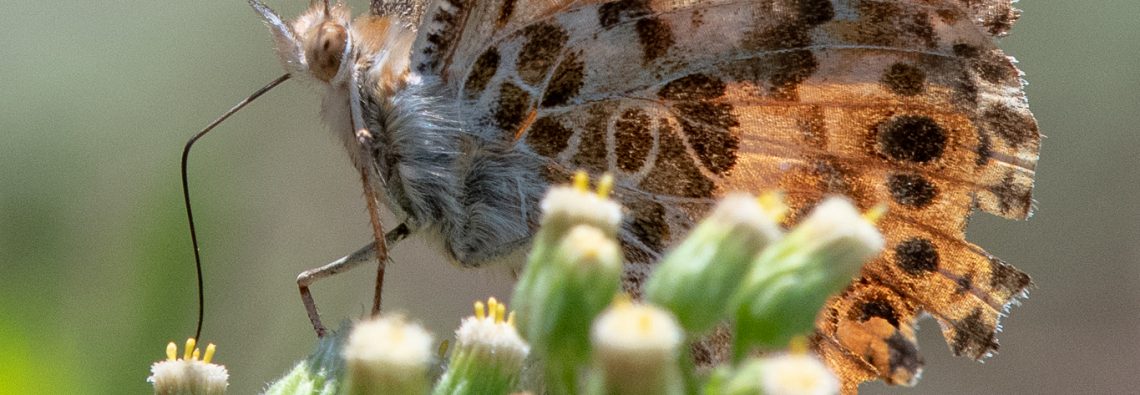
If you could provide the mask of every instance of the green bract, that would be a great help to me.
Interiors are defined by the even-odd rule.
[[[346,330],[342,328],[319,340],[316,351],[306,359],[299,362],[283,377],[267,388],[264,394],[269,395],[332,395],[339,394],[341,379],[344,369],[344,362],[341,354]]]

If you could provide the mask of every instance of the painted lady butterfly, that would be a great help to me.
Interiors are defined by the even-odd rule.
[[[272,29],[280,58],[291,76],[316,81],[326,92],[322,114],[362,172],[366,189],[405,220],[388,242],[410,232],[432,235],[461,266],[475,267],[520,256],[536,223],[538,198],[549,185],[564,182],[575,169],[616,175],[616,196],[629,211],[621,236],[627,257],[626,288],[636,294],[652,263],[727,191],[785,190],[794,211],[790,223],[827,194],[847,194],[863,209],[889,201],[890,211],[880,224],[889,248],[821,312],[813,345],[852,391],[862,381],[878,378],[894,384],[913,384],[922,364],[916,348],[914,322],[924,312],[937,319],[954,353],[980,359],[998,348],[995,336],[1003,310],[1031,284],[1028,276],[963,239],[967,220],[975,209],[1011,218],[1027,218],[1040,136],[1024,97],[1020,72],[995,43],[1019,16],[1009,0],[581,0],[438,0],[427,6],[408,0],[374,1],[373,14],[352,20],[346,6],[318,1],[300,18],[286,22],[256,0],[250,2]],[[300,281],[315,327],[322,329],[306,287],[312,280],[372,259],[372,244],[324,268],[303,274]]]

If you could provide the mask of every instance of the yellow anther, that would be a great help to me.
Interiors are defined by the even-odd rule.
[[[646,314],[640,314],[640,317],[638,317],[638,330],[640,330],[641,334],[646,334],[650,333],[652,329],[653,319],[652,315]]]
[[[888,210],[888,205],[884,203],[879,203],[870,209],[862,215],[864,219],[873,224],[877,224],[878,221],[885,215]]]
[[[476,318],[481,320],[486,317],[486,313],[484,303],[481,301],[476,301],[474,305],[475,315]]]
[[[202,361],[206,363],[210,363],[216,351],[216,347],[214,343],[210,343],[206,348],[205,354]]]
[[[187,360],[191,359],[193,351],[196,345],[196,339],[192,338],[188,338],[185,344],[185,347],[183,359]]]
[[[440,360],[444,360],[447,352],[449,348],[449,340],[446,340],[446,339],[441,342],[437,351]]]
[[[494,320],[495,316],[497,312],[499,303],[494,297],[489,297],[487,304],[487,311],[488,317]]]
[[[509,325],[513,327],[515,326],[516,316],[515,312],[511,311],[508,316],[506,321],[507,325]]]
[[[576,190],[584,192],[588,190],[589,181],[589,177],[585,171],[578,171],[574,174],[573,181],[573,186]]]
[[[173,342],[169,342],[166,348],[167,361],[172,361],[176,360],[177,356],[177,345]]]
[[[191,356],[191,360],[195,360],[195,361],[199,360],[200,356],[200,350],[197,348],[195,348]]]
[[[505,304],[498,304],[495,316],[495,324],[499,324],[503,323],[506,316],[506,308]]]
[[[801,335],[792,338],[789,344],[789,353],[797,355],[806,355],[809,350],[808,339]]]
[[[614,177],[609,173],[605,173],[598,182],[597,189],[597,196],[604,198],[608,198],[611,193],[613,189],[614,183]]]
[[[790,208],[784,203],[784,195],[782,191],[769,190],[757,197],[757,202],[765,213],[776,222],[782,222],[785,218]]]

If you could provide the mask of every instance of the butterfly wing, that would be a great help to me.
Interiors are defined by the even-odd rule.
[[[953,352],[979,359],[995,350],[998,320],[1011,301],[1029,286],[1029,277],[964,240],[965,223],[975,208],[1010,218],[1027,218],[1040,137],[1023,95],[1020,73],[994,42],[1017,18],[1009,0],[833,0],[675,1],[631,0],[599,2],[501,0],[493,1],[442,0],[428,8],[412,58],[416,71],[439,76],[460,96],[470,122],[522,150],[546,158],[549,181],[560,184],[573,169],[615,173],[618,197],[630,212],[622,238],[631,259],[626,285],[636,290],[653,260],[703,215],[716,197],[733,190],[758,191],[778,188],[786,192],[793,208],[792,223],[827,194],[847,194],[863,209],[885,202],[891,206],[880,227],[889,243],[884,255],[865,266],[861,278],[829,303],[818,319],[815,347],[852,390],[859,382],[879,377],[890,383],[911,384],[922,366],[914,340],[914,321],[922,312],[936,317]]]

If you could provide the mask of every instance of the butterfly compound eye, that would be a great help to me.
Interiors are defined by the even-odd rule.
[[[347,42],[347,32],[344,26],[335,22],[329,21],[323,23],[306,37],[305,43],[306,57],[309,63],[310,70],[316,78],[328,82],[337,74]]]

